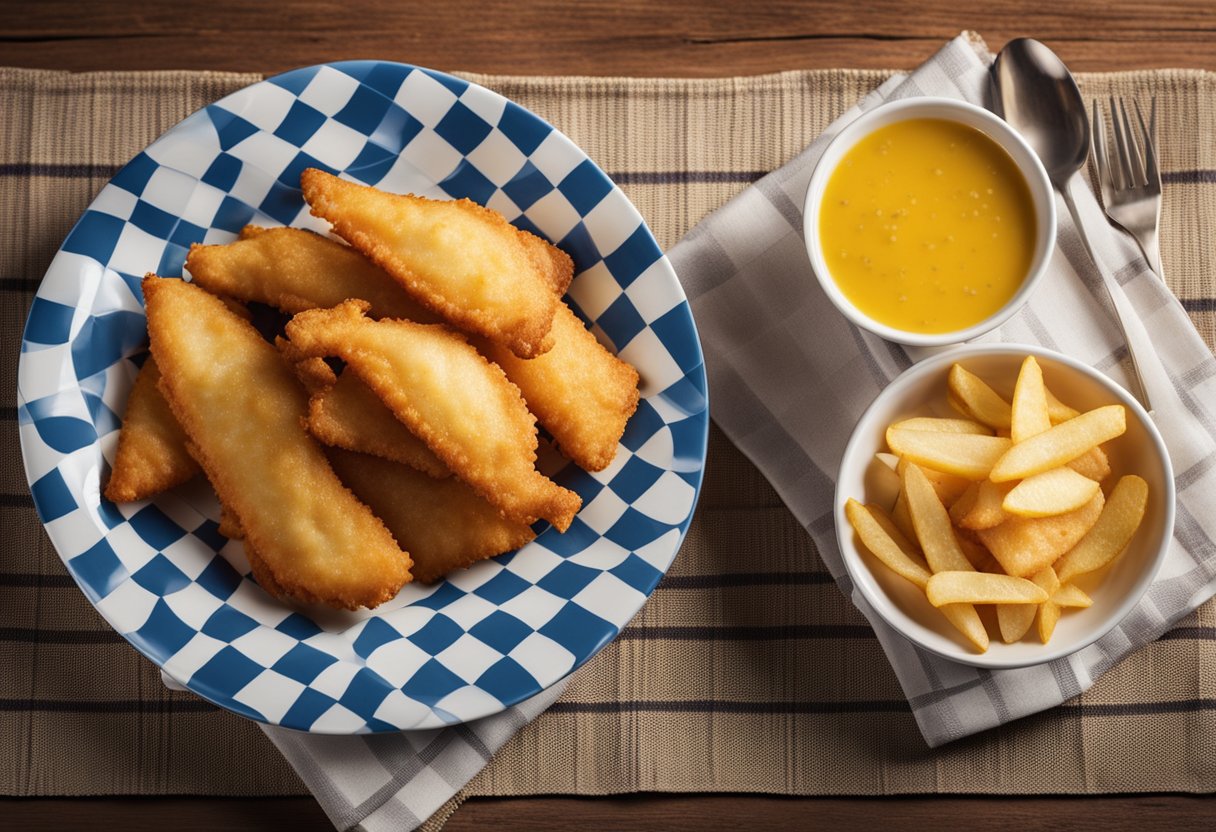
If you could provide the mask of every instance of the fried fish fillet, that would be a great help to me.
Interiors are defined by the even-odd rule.
[[[535,267],[546,275],[551,288],[558,298],[566,293],[573,278],[574,268],[572,258],[556,246],[539,237],[521,229],[512,227],[518,239],[524,244]]]
[[[157,387],[161,375],[154,357],[149,357],[140,369],[128,398],[113,468],[104,493],[106,498],[114,502],[142,500],[187,481],[199,471],[199,467],[187,451],[185,434]]]
[[[354,372],[343,372],[332,386],[314,392],[310,400],[307,426],[312,435],[327,445],[373,455],[407,465],[434,478],[446,478],[451,473],[447,466],[385,406],[373,391]]]
[[[225,506],[221,504],[220,509],[220,521],[217,529],[218,533],[230,539],[241,539],[245,536],[239,521],[231,511]]]
[[[552,435],[562,453],[587,471],[601,471],[612,462],[627,421],[635,411],[639,402],[638,374],[635,368],[609,352],[582,323],[565,303],[559,302],[552,329],[555,345],[545,354],[529,360],[521,359],[497,344],[482,342],[478,347],[503,369],[508,379],[518,386],[529,408]]]
[[[280,352],[293,367],[297,377],[310,394],[309,410],[304,423],[311,434],[326,445],[373,455],[405,464],[436,478],[448,477],[451,472],[439,458],[395,416],[355,373],[336,374],[323,357],[306,356],[286,338],[278,337],[275,342]]]
[[[192,245],[185,263],[193,281],[214,294],[267,304],[289,314],[317,307],[331,307],[348,298],[362,298],[371,303],[373,317],[391,317],[430,322],[437,320],[436,316],[413,301],[389,275],[351,248],[309,231],[296,228],[263,228],[248,226],[243,229],[239,240],[225,245]]]
[[[537,432],[534,420],[518,390],[497,366],[487,360],[458,333],[443,325],[425,325],[396,320],[373,321],[363,315],[367,304],[350,300],[332,309],[304,311],[286,324],[287,337],[302,355],[340,356],[347,364],[346,372],[354,371],[416,436],[422,439],[450,470],[515,522],[530,523],[542,517],[564,532],[582,503],[578,495],[557,485],[536,470]]]
[[[423,583],[432,583],[453,570],[469,566],[476,562],[520,547],[536,537],[530,526],[504,519],[498,510],[455,476],[439,482],[410,467],[372,456],[333,448],[328,454],[335,470],[360,498],[383,520],[400,544],[412,554],[414,579]]]
[[[548,260],[498,213],[467,200],[442,201],[409,195],[390,194],[338,178],[321,170],[309,168],[301,176],[301,187],[314,215],[328,220],[336,233],[394,277],[418,301],[460,329],[483,336],[522,357],[536,357],[553,346],[550,330],[556,309],[555,277],[544,268]]]
[[[401,550],[382,522],[341,483],[320,448],[301,424],[308,400],[285,360],[246,322],[230,311],[218,298],[189,283],[149,275],[143,282],[152,352],[162,370],[161,390],[188,438],[191,452],[204,470],[223,504],[236,519],[271,591],[345,608],[373,607],[393,597],[411,577],[409,556]]]

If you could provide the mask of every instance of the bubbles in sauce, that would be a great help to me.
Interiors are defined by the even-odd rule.
[[[819,233],[830,275],[849,300],[869,317],[895,328],[918,333],[942,333],[968,328],[995,313],[1014,296],[1029,273],[1036,242],[1036,221],[1030,191],[1018,167],[1001,146],[973,127],[942,119],[908,119],[876,130],[848,151],[830,176],[820,208]]]

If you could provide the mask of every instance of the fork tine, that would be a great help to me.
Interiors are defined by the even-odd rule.
[[[1137,119],[1144,147],[1146,183],[1160,185],[1160,176],[1155,145],[1156,101],[1155,95],[1151,99],[1151,104],[1149,125],[1146,126],[1138,100],[1134,101]]]
[[[1124,99],[1120,98],[1120,116],[1128,147],[1128,154],[1126,159],[1131,175],[1131,187],[1142,187],[1147,181],[1145,175],[1140,147],[1135,135],[1132,129]]]
[[[1127,164],[1127,148],[1125,139],[1121,129],[1115,99],[1112,95],[1109,100],[1110,110],[1110,117],[1114,139],[1114,146],[1117,151],[1117,158],[1112,159],[1112,171],[1117,170],[1119,175],[1114,177],[1116,189],[1121,190],[1130,186],[1131,180],[1130,169]]]
[[[1096,169],[1098,183],[1105,203],[1110,201],[1110,191],[1114,186],[1111,176],[1112,173],[1106,140],[1105,124],[1100,103],[1094,98],[1092,105],[1091,151]]]

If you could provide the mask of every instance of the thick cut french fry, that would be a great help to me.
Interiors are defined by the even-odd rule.
[[[1002,506],[1005,512],[1022,517],[1043,517],[1057,515],[1078,509],[1090,501],[1099,488],[1098,483],[1067,467],[1061,467],[1034,475],[1018,483],[1006,494]]]
[[[897,469],[900,458],[896,454],[884,452],[879,452],[875,454],[875,459],[887,467],[894,473]]]
[[[1053,425],[1066,421],[1080,415],[1080,412],[1069,406],[1063,403],[1053,395],[1050,389],[1046,389],[1047,404],[1050,418]]]
[[[1041,369],[1033,356],[1027,356],[1023,363],[1016,383],[1011,410],[1011,438],[1015,444],[1051,429],[1046,390]]]
[[[998,623],[1003,641],[1010,643],[1020,640],[1034,622],[1039,606],[1022,604],[997,604]],[[1047,566],[1030,579],[1050,595],[1059,587],[1059,581],[1051,567]]]
[[[1078,575],[1100,569],[1118,556],[1131,540],[1143,519],[1148,497],[1148,483],[1136,475],[1127,475],[1120,479],[1096,522],[1088,532],[1056,565],[1060,580],[1066,583]]]
[[[875,520],[908,557],[917,562],[924,564],[924,557],[917,543],[902,532],[891,516],[880,506],[873,504],[868,504],[868,509]]]
[[[974,531],[992,528],[1003,522],[1009,517],[1003,508],[1003,502],[1008,492],[1013,488],[1013,484],[998,484],[986,479],[979,483],[975,502],[971,509],[958,523],[961,527]]]
[[[973,481],[956,475],[922,467],[922,471],[930,482],[942,503],[947,506],[951,505],[972,485]],[[912,463],[902,458],[895,469],[902,479],[902,467]]]
[[[965,556],[976,570],[985,572],[1000,571],[999,565],[985,547],[979,541],[962,532],[956,534],[959,545]]]
[[[1044,589],[1032,581],[1011,576],[969,571],[942,571],[930,577],[926,586],[927,599],[936,607],[957,603],[982,604],[1038,604],[1048,601],[1050,596]]]
[[[917,465],[909,464],[904,467],[902,479],[914,530],[932,572],[964,570],[975,570],[958,543],[947,512],[924,473]]]
[[[1049,600],[1039,605],[1038,626],[1038,634],[1041,642],[1047,645],[1053,633],[1061,613],[1061,607],[1053,601]]]
[[[988,649],[990,641],[987,631],[974,605],[970,604],[961,603],[944,605],[938,608],[952,625],[960,632],[982,653]]]
[[[1090,502],[1076,511],[1045,518],[1024,518],[1012,516],[998,526],[976,532],[980,539],[994,555],[1008,574],[1026,578],[1054,562],[1077,543],[1096,522],[1104,504],[1104,496],[1099,490]]]
[[[1051,601],[1063,608],[1087,608],[1093,605],[1093,599],[1077,586],[1073,584],[1063,584],[1052,594]]]
[[[910,540],[916,541],[916,534],[913,526],[906,495],[901,487],[901,489],[895,501],[891,515],[893,521],[898,529]]]
[[[925,565],[914,560],[905,550],[907,540],[902,547],[879,522],[869,508],[855,500],[851,499],[846,503],[845,510],[847,519],[866,548],[886,566],[897,574],[924,589],[931,573]]]
[[[973,509],[978,498],[978,494],[981,482],[972,482],[968,488],[950,505],[948,512],[952,522],[956,527],[961,527],[961,520]]]
[[[997,604],[996,609],[999,630],[1002,641],[1008,645],[1021,640],[1034,622],[1039,606],[1028,604]]]
[[[975,569],[963,552],[955,535],[945,508],[922,470],[917,465],[905,465],[903,472],[904,489],[900,494],[905,497],[911,521],[931,571],[951,570],[966,571]],[[988,634],[973,605],[961,603],[939,607],[948,620],[981,652],[987,651],[989,643]]]
[[[1009,438],[966,434],[953,434],[925,431],[912,431],[893,427],[888,429],[886,437],[891,450],[917,464],[934,470],[952,474],[971,480],[980,480],[988,477],[993,465],[1009,450],[1012,444]]]
[[[910,430],[917,430],[946,433],[954,433],[982,435],[992,435],[992,429],[974,420],[930,417],[914,417],[893,423],[892,427]]]
[[[1109,405],[1089,411],[1022,442],[1013,445],[992,467],[989,476],[995,483],[1024,478],[1061,466],[1078,457],[1097,445],[1121,435],[1126,429],[1125,408],[1121,405]]]
[[[1052,566],[1047,566],[1031,577],[1032,581],[1044,589],[1050,596],[1059,590],[1061,583],[1057,574]]]
[[[951,367],[948,377],[948,388],[953,397],[951,403],[965,415],[995,429],[1011,427],[1012,414],[1010,404],[981,379],[960,365],[956,364]]]
[[[1069,462],[1066,467],[1071,468],[1086,477],[1100,483],[1111,471],[1108,457],[1101,446],[1096,446],[1077,458]]]
[[[870,466],[871,471],[867,474],[868,497],[870,501],[889,506],[894,504],[900,489],[900,481],[895,464],[889,464],[881,457],[890,456],[898,462],[898,458],[888,454],[876,454],[872,460]]]

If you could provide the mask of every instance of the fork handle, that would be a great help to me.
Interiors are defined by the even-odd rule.
[[[1158,238],[1158,231],[1154,229],[1147,229],[1139,235],[1133,235],[1143,254],[1151,270],[1164,282],[1165,278],[1160,257],[1160,250]]]
[[[1134,384],[1137,389],[1132,392],[1151,416],[1154,409],[1154,401],[1161,404],[1173,397],[1172,385],[1142,321],[1114,276],[1095,254],[1089,238],[1090,230],[1076,204],[1073,190],[1085,187],[1079,175],[1073,175],[1060,190],[1088,255],[1101,277],[1115,311],[1130,357]]]

